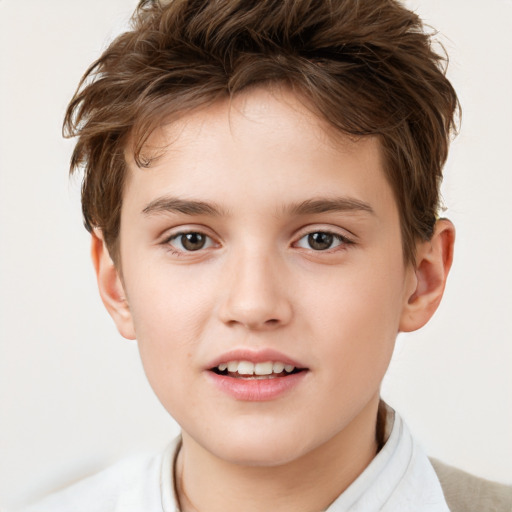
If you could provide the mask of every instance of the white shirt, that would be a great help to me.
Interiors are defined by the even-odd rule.
[[[414,441],[401,417],[388,408],[387,428],[389,435],[385,445],[359,477],[329,506],[326,512],[371,512],[375,511],[392,512],[449,512],[439,481],[427,457]],[[28,508],[24,512],[179,512],[174,485],[174,463],[180,444],[180,438],[176,438],[162,453],[155,456],[133,457],[119,463],[62,491],[49,496],[41,502]]]

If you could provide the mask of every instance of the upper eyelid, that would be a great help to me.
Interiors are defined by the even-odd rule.
[[[161,238],[164,243],[183,235],[191,233],[197,233],[205,236],[210,238],[215,241],[218,242],[220,238],[210,229],[205,226],[197,226],[191,225],[190,227],[178,226],[164,230],[159,238]]]
[[[297,241],[307,235],[314,233],[328,233],[342,238],[350,241],[355,242],[358,238],[356,234],[352,232],[345,228],[332,226],[320,225],[309,225],[297,230],[294,240]]]

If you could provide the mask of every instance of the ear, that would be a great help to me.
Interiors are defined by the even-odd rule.
[[[404,307],[400,321],[399,331],[406,332],[417,330],[428,322],[435,312],[439,305],[443,295],[447,278],[453,259],[453,250],[455,238],[455,229],[452,223],[446,219],[441,219],[436,222],[434,233],[430,240],[418,244],[416,254],[416,268],[410,270],[415,272],[416,282],[415,288]]]
[[[135,339],[135,333],[132,316],[129,307],[120,275],[111,257],[105,244],[100,230],[95,229],[92,235],[91,254],[101,298],[107,310],[113,319],[121,335],[128,339]]]

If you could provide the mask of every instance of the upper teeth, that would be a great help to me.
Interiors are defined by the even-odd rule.
[[[278,374],[283,372],[283,370],[289,373],[291,372],[296,368],[292,365],[285,364],[281,362],[273,362],[269,361],[267,362],[253,363],[249,361],[245,361],[230,361],[226,363],[222,363],[217,366],[219,371],[223,371],[227,370],[231,373],[237,373],[241,375],[270,375],[274,373]]]

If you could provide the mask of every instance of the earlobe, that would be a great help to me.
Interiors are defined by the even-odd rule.
[[[135,334],[132,317],[125,294],[123,284],[118,271],[110,255],[102,237],[101,231],[96,230],[92,233],[91,250],[91,255],[97,279],[99,291],[102,301],[115,323],[121,335],[128,339],[135,339]]]
[[[417,247],[415,272],[416,284],[414,291],[409,296],[403,310],[399,328],[400,332],[410,332],[418,329],[427,323],[435,312],[441,301],[444,291],[448,274],[452,264],[455,235],[455,229],[452,223],[446,219],[441,219],[436,222],[434,233],[431,239],[425,242],[421,242]]]

